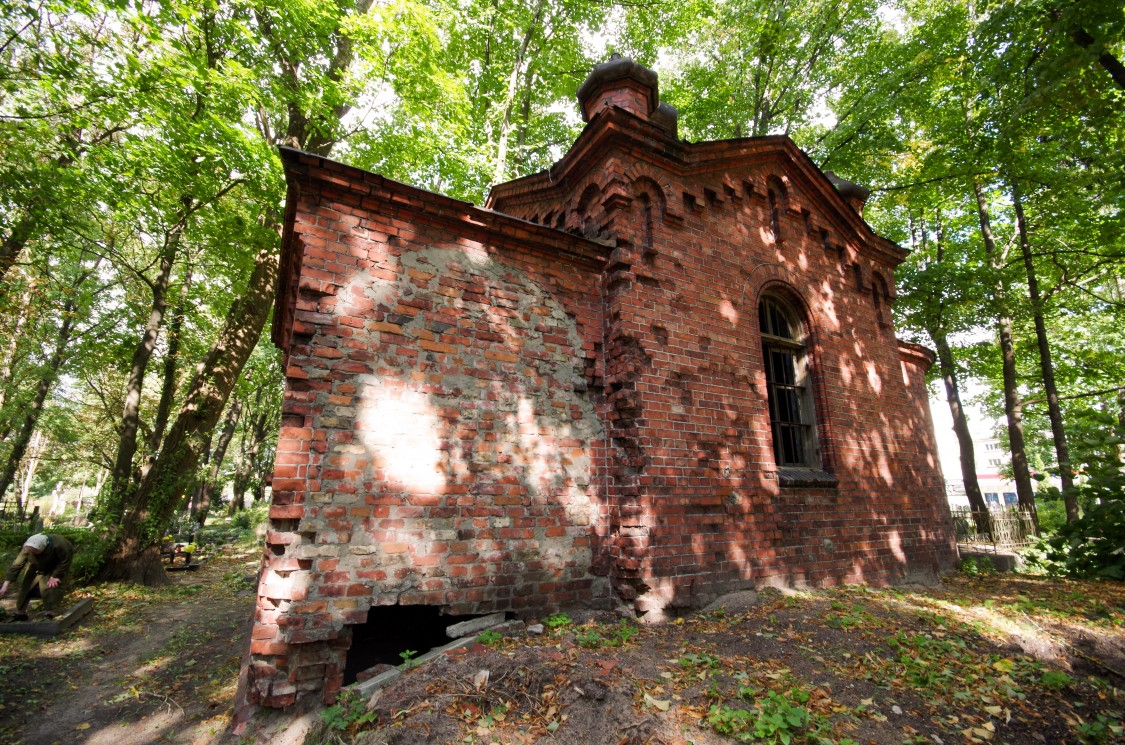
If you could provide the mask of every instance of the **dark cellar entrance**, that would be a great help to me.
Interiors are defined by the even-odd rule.
[[[356,681],[358,674],[378,664],[399,665],[404,662],[401,653],[412,649],[415,653],[411,658],[416,658],[435,648],[452,641],[446,634],[446,628],[454,624],[480,617],[479,615],[442,615],[440,606],[418,605],[374,606],[369,610],[366,623],[352,626],[352,642],[346,658],[343,685],[348,685]]]

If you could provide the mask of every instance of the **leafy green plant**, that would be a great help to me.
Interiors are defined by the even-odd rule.
[[[639,632],[639,628],[623,620],[614,630],[612,634],[614,642],[611,646],[623,646],[629,643]]]
[[[331,729],[356,734],[364,725],[377,722],[377,713],[373,711],[368,711],[363,697],[353,691],[345,689],[340,693],[335,704],[319,713],[322,719]]]
[[[230,526],[240,531],[247,532],[257,529],[260,525],[264,523],[268,516],[268,505],[264,503],[257,504],[250,508],[238,511],[230,520]]]
[[[489,630],[482,633],[477,637],[476,641],[481,644],[487,646],[496,646],[502,641],[503,637],[499,632]]]
[[[563,613],[556,612],[549,615],[543,622],[545,627],[553,631],[565,628],[572,625],[573,621],[570,617]]]
[[[1055,535],[1041,540],[1035,547],[1043,552],[1042,558],[1030,551],[1027,559],[1052,573],[1078,577],[1092,577],[1125,580],[1125,500],[1118,498],[1091,506],[1078,521],[1062,526]]]
[[[622,621],[618,626],[606,628],[595,624],[579,628],[575,632],[576,643],[581,647],[593,649],[604,647],[622,647],[629,643],[639,630],[637,627]]]
[[[719,658],[706,652],[702,652],[697,654],[692,653],[683,655],[678,659],[678,664],[682,667],[688,668],[693,667],[716,668],[721,664]]]
[[[874,617],[858,604],[850,608],[842,603],[833,602],[832,606],[834,610],[825,615],[826,624],[834,628],[848,631],[853,628],[865,626],[874,622]]]
[[[592,649],[600,647],[604,645],[606,641],[596,626],[578,628],[575,633],[575,640],[578,646]]]
[[[1094,720],[1080,722],[1077,727],[1078,732],[1085,742],[1094,743],[1101,743],[1113,741],[1125,734],[1125,727],[1115,717],[1098,714]]]
[[[1057,690],[1065,688],[1076,682],[1066,674],[1058,671],[1048,670],[1041,675],[1039,681],[1040,685],[1050,689]]]
[[[808,692],[797,687],[783,694],[773,691],[767,691],[750,710],[732,708],[726,705],[712,705],[706,720],[717,733],[733,737],[742,742],[761,742],[788,745],[809,724],[810,715],[807,709],[799,704],[808,700]],[[795,702],[790,697],[801,699]]]
[[[403,660],[402,666],[408,669],[417,665],[418,664],[414,659],[419,653],[415,650],[411,650],[407,649],[399,653],[400,658]]]

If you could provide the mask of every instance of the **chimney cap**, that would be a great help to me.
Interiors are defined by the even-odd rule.
[[[831,171],[824,171],[825,175],[844,199],[857,199],[861,202],[865,202],[869,197],[871,192],[867,188],[843,178]]]
[[[634,112],[646,117],[656,110],[659,103],[658,88],[658,77],[655,72],[631,59],[622,57],[614,52],[608,61],[596,65],[577,91],[577,97],[585,120],[589,121],[596,110],[587,103],[603,89],[609,87],[615,88],[638,87],[645,91],[647,102],[647,110],[642,112]]]

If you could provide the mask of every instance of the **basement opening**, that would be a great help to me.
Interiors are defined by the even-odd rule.
[[[443,646],[453,640],[446,635],[446,629],[454,624],[481,617],[481,615],[442,615],[440,606],[420,605],[373,606],[368,613],[366,622],[352,626],[352,642],[346,658],[343,685],[356,682],[358,674],[378,664],[397,666],[404,662],[403,652],[412,651],[411,659],[415,659],[434,648]]]

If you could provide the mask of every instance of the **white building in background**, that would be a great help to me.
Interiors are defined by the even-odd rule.
[[[978,407],[964,400],[974,395],[971,389],[962,401],[973,442],[978,484],[990,509],[1017,505],[1016,483],[1001,475],[1010,465],[1010,454],[996,435],[1003,423],[987,415]],[[946,483],[946,493],[951,507],[969,507],[960,464],[960,451],[943,385],[939,382],[931,387],[930,404],[934,421],[942,472]]]

